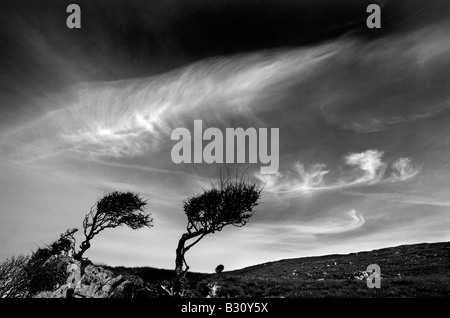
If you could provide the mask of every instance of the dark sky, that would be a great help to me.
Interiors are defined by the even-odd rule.
[[[6,87],[1,96],[3,106],[15,109],[25,104],[22,99],[32,102],[43,95],[50,89],[56,94],[69,85],[80,80],[105,81],[147,76],[165,72],[180,66],[207,58],[277,48],[299,47],[322,42],[347,34],[369,40],[397,32],[418,28],[432,20],[436,22],[448,16],[448,7],[444,1],[417,1],[405,0],[392,2],[368,0],[270,1],[208,0],[179,1],[175,0],[145,1],[114,1],[100,0],[75,2],[82,7],[82,29],[72,30],[65,27],[66,6],[74,1],[36,0],[5,0],[0,5],[1,26],[0,37],[4,47],[0,64],[2,86]],[[379,3],[383,8],[382,30],[369,30],[366,26],[366,6],[371,3]],[[26,96],[16,88],[19,84],[30,92]],[[2,123],[6,125],[15,118],[2,118]],[[36,105],[34,111],[38,112],[42,106]],[[58,56],[56,61],[52,59],[53,54]]]
[[[174,1],[31,1],[4,0],[0,2],[0,39],[2,47],[0,62],[0,236],[0,258],[27,252],[41,242],[49,242],[68,227],[79,227],[84,214],[99,196],[114,189],[138,191],[148,198],[157,225],[151,230],[133,231],[123,228],[103,234],[87,256],[116,265],[141,265],[172,267],[175,245],[185,226],[181,203],[186,196],[205,188],[224,166],[217,164],[175,165],[170,159],[172,129],[179,127],[192,128],[194,119],[202,119],[205,127],[276,127],[280,129],[280,167],[278,175],[259,176],[259,165],[229,165],[231,171],[248,168],[249,173],[267,183],[260,208],[251,223],[243,229],[228,229],[200,243],[189,259],[195,270],[211,271],[219,262],[229,269],[275,259],[316,254],[345,252],[416,242],[449,240],[449,163],[450,6],[448,1],[352,1],[230,1],[220,0]],[[372,31],[366,27],[366,6],[377,2],[382,8],[382,29]],[[66,28],[66,6],[72,2],[81,6],[82,29]]]

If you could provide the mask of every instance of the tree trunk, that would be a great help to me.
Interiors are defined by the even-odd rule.
[[[189,267],[185,261],[185,253],[193,246],[206,234],[204,230],[191,233],[184,233],[180,239],[176,251],[175,270],[176,274],[174,280],[174,286],[173,291],[175,295],[179,296],[184,284],[186,272],[188,271]],[[185,245],[188,240],[195,238],[201,236],[196,241],[186,247]]]
[[[186,241],[187,241],[186,234],[183,234],[179,241],[176,251],[175,270],[175,274],[173,290],[174,294],[179,294],[181,291],[185,274],[185,270],[183,269],[184,265],[184,249]]]
[[[80,246],[80,250],[74,257],[75,260],[81,261],[82,259],[82,257],[86,250],[90,248],[90,244],[89,241],[85,240],[87,241],[83,241]]]

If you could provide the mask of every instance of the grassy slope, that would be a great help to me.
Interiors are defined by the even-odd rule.
[[[222,288],[221,295],[233,297],[450,297],[450,242],[441,243],[406,245],[367,252],[353,253],[346,255],[332,255],[282,260],[253,266],[234,271],[224,272],[220,274],[208,274],[192,273],[188,276],[195,295],[199,295],[195,290],[200,281],[217,282]],[[122,274],[132,274],[140,276],[149,283],[155,284],[161,281],[172,279],[173,271],[145,267],[137,268],[116,267],[112,270]],[[348,278],[354,271],[364,271],[369,264],[378,264],[381,269],[381,289],[368,289],[365,280],[361,281]]]

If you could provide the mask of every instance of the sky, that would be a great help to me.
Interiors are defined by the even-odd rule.
[[[154,219],[154,227],[134,230],[125,227],[107,230],[95,237],[85,255],[95,261],[113,265],[174,268],[176,244],[186,229],[183,200],[208,188],[222,171],[245,172],[265,186],[256,212],[244,228],[229,227],[207,236],[185,255],[192,271],[212,272],[219,263],[229,270],[285,258],[354,252],[407,244],[450,240],[450,46],[450,4],[446,1],[355,1],[270,1],[204,0],[182,1],[80,1],[4,0],[0,5],[0,99],[0,259],[30,252],[57,239],[67,228],[81,228],[83,217],[99,197],[113,190],[136,192],[149,201],[147,209]],[[203,127],[232,128],[279,128],[279,169],[277,174],[260,175],[260,163],[229,164],[173,163],[171,131],[182,126],[193,132],[194,120],[202,120]],[[66,28],[66,6],[74,2],[81,6],[81,29]],[[381,5],[381,29],[366,28],[366,8],[371,2]],[[77,235],[79,245],[83,236]]]

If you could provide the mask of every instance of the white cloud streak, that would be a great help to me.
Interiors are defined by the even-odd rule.
[[[418,114],[412,115],[398,116],[383,118],[372,118],[364,120],[356,121],[352,121],[349,123],[342,124],[340,128],[352,130],[359,133],[373,133],[387,130],[395,125],[408,123],[433,117],[438,115],[446,111],[450,108],[450,101],[429,106],[426,111]]]
[[[319,225],[297,225],[292,227],[298,232],[304,234],[311,234],[315,235],[320,234],[331,234],[342,233],[354,230],[362,226],[365,222],[364,216],[353,209],[345,213],[343,220],[325,222]]]
[[[307,77],[320,62],[338,52],[341,45],[331,44],[308,49],[284,50],[207,60],[165,74],[143,79],[127,80],[105,83],[87,83],[76,88],[73,93],[75,98],[62,107],[31,123],[7,133],[0,139],[1,154],[15,161],[19,160],[30,161],[42,159],[67,151],[73,151],[89,157],[103,157],[128,158],[145,154],[156,150],[174,128],[185,125],[186,117],[194,116],[221,121],[230,115],[252,116],[260,105],[253,101],[264,96],[266,87],[277,84],[283,85],[283,81],[295,75],[298,82]]]
[[[351,153],[344,157],[345,162],[348,166],[355,167],[350,176],[344,176],[336,182],[326,182],[325,177],[329,172],[324,164],[315,164],[307,171],[302,164],[297,163],[294,168],[297,173],[296,175],[278,173],[274,175],[263,175],[256,174],[256,177],[265,184],[264,190],[270,193],[292,193],[311,194],[318,191],[337,190],[358,186],[371,185],[381,183],[405,181],[415,176],[420,172],[420,168],[415,165],[410,158],[398,158],[392,165],[392,172],[390,176],[384,177],[388,164],[381,160],[384,152],[376,150],[369,150],[359,153]]]
[[[365,219],[361,213],[353,209],[343,212],[339,212],[339,215],[325,219],[317,220],[300,224],[283,224],[282,226],[278,225],[263,224],[259,225],[257,230],[265,233],[266,234],[272,232],[283,233],[290,236],[305,236],[329,234],[343,233],[355,230],[361,227],[365,224]]]
[[[450,207],[450,202],[444,200],[428,197],[420,196],[409,194],[387,193],[363,193],[352,191],[345,191],[345,194],[347,194],[355,196],[368,197],[373,200],[381,201],[385,202],[402,203],[412,205],[418,205],[429,206],[442,207],[446,208]]]

